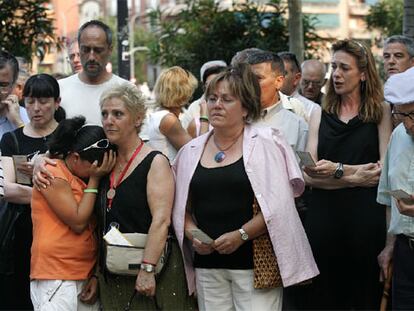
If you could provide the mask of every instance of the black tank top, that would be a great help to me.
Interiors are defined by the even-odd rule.
[[[245,223],[252,219],[253,215],[253,211],[252,207],[254,196],[249,180],[244,168],[243,157],[239,160],[227,166],[216,168],[205,168],[199,163],[193,176],[190,186],[191,207],[198,227],[212,238],[216,239],[223,234],[229,232],[240,229]],[[252,242],[248,241],[241,245],[241,247],[231,254],[226,255],[222,255],[217,252],[207,255],[203,255],[195,254],[194,262],[194,266],[198,268],[253,269],[253,257]]]
[[[152,151],[143,159],[129,176],[121,182],[121,183],[116,189],[116,194],[113,200],[111,209],[106,214],[106,226],[108,227],[111,222],[119,223],[119,230],[124,233],[130,233],[134,232],[141,233],[147,233],[152,222],[152,218],[147,199],[147,176],[153,160],[155,156],[162,153],[158,151]]]

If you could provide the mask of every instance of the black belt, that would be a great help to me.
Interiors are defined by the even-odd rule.
[[[414,238],[403,234],[401,234],[397,236],[400,237],[404,242],[408,244],[411,250],[414,250]]]

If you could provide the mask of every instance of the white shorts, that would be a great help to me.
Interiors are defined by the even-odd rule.
[[[32,303],[35,311],[90,311],[99,311],[99,303],[97,302],[91,306],[80,301],[79,296],[86,281],[56,280],[32,280],[30,283],[30,291]]]
[[[254,289],[254,277],[253,270],[212,269],[206,269],[196,268],[196,283],[198,304],[200,311],[211,311],[215,310],[226,311],[264,311],[268,310],[277,311],[282,309],[283,292],[283,288],[259,289]]]

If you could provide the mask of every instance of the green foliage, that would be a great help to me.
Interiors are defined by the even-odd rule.
[[[41,60],[53,45],[57,44],[60,48],[59,40],[55,38],[54,34],[53,19],[47,13],[47,4],[51,1],[39,0],[0,0],[0,39],[1,49],[7,50],[15,55],[24,57],[30,61],[33,54],[37,55]]]
[[[402,34],[403,12],[403,0],[381,0],[370,8],[369,14],[365,18],[369,30],[370,29],[379,29],[384,37],[387,37],[393,35]]]
[[[179,65],[197,75],[203,63],[210,60],[221,59],[229,63],[236,52],[246,48],[255,47],[276,52],[288,50],[288,30],[286,16],[286,7],[281,6],[279,1],[273,1],[264,6],[248,1],[242,4],[234,4],[230,9],[223,9],[219,7],[219,3],[212,0],[187,0],[185,3],[186,7],[175,16],[166,17],[158,10],[150,12],[150,20],[157,39],[150,44],[151,55],[154,62],[158,62],[165,66]],[[310,44],[310,40],[318,40],[317,36],[313,31],[312,20],[307,19],[305,23],[305,46],[313,51],[316,47]]]

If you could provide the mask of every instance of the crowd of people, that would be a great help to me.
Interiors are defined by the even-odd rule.
[[[209,60],[200,69],[200,81],[204,91],[201,97],[191,102],[198,83],[197,78],[178,64],[162,71],[154,86],[155,104],[148,108],[147,96],[131,83],[105,70],[112,51],[112,32],[104,22],[93,20],[82,25],[68,52],[73,75],[58,80],[50,74],[29,74],[19,67],[18,58],[5,51],[0,51],[0,193],[1,197],[0,310],[379,310],[383,293],[391,283],[391,309],[396,310],[414,310],[414,87],[414,40],[398,35],[385,39],[383,52],[385,79],[384,89],[371,51],[365,44],[351,39],[339,40],[332,45],[330,70],[318,59],[309,59],[300,64],[293,53],[248,48],[235,54],[229,66],[222,60]],[[109,255],[109,246],[139,250],[129,234],[146,236],[142,252],[122,269],[112,269],[119,262]]]

